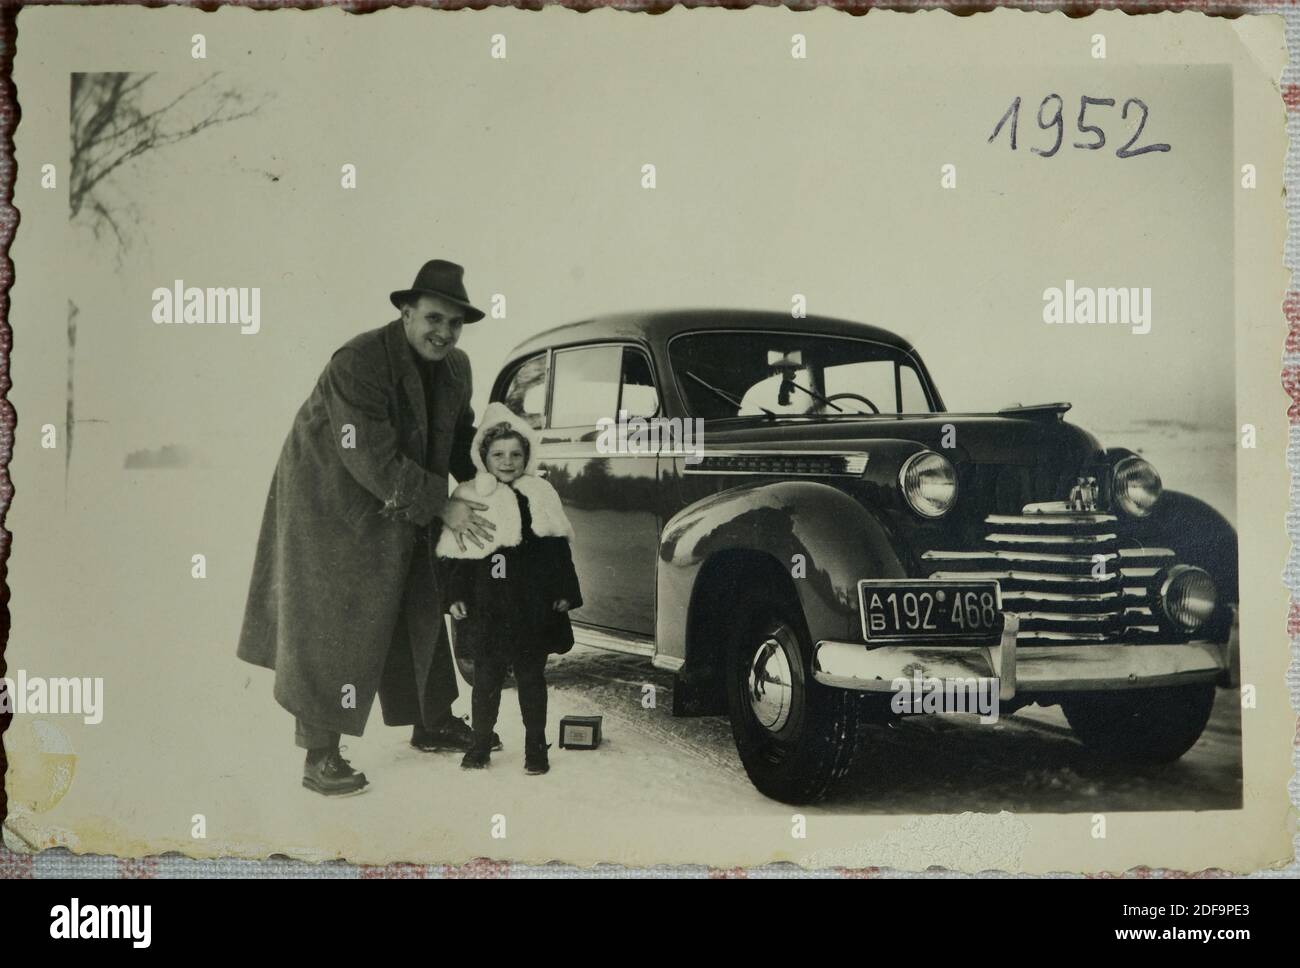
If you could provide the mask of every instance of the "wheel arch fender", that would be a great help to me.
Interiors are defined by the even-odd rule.
[[[1160,541],[1174,551],[1180,562],[1204,568],[1213,578],[1219,590],[1221,602],[1233,604],[1239,602],[1238,541],[1236,529],[1217,511],[1203,500],[1180,491],[1164,491],[1151,517],[1151,524],[1158,532]]]
[[[811,639],[860,637],[857,581],[864,577],[906,577],[906,570],[885,526],[865,505],[836,487],[816,481],[782,481],[731,488],[688,506],[669,520],[663,529],[657,563],[656,641],[660,665],[691,668],[712,664],[719,626],[728,617],[716,614],[741,582],[781,582],[795,596]]]

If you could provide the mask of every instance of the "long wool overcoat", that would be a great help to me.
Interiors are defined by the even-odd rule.
[[[278,461],[266,503],[237,656],[275,671],[274,697],[286,710],[314,726],[360,736],[381,685],[386,722],[413,722],[414,710],[428,707],[422,688],[437,649],[443,611],[429,525],[440,517],[448,499],[449,473],[464,481],[475,476],[468,449],[474,433],[470,365],[463,351],[455,349],[432,369],[433,423],[431,435],[423,383],[400,320],[357,336],[335,352],[297,414]],[[400,618],[410,630],[411,654],[386,665]]]

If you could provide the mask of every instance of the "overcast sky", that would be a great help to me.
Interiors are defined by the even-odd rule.
[[[257,117],[214,130],[141,162],[118,185],[139,202],[140,236],[119,267],[80,232],[68,276],[83,308],[77,389],[84,411],[115,420],[124,450],[185,442],[216,460],[273,457],[293,414],[333,349],[353,334],[394,318],[386,294],[409,283],[422,260],[440,256],[464,263],[470,296],[485,307],[494,292],[507,296],[508,319],[467,326],[462,344],[473,360],[479,409],[508,347],[543,328],[595,313],[651,307],[734,306],[788,311],[792,293],[807,295],[809,311],[881,324],[913,339],[952,410],[990,409],[1014,402],[1072,400],[1085,426],[1116,426],[1136,415],[1232,427],[1231,88],[1226,68],[1021,67],[1004,71],[951,63],[907,74],[877,69],[851,40],[830,31],[810,36],[810,58],[794,61],[785,32],[719,56],[716,42],[670,23],[637,18],[638,46],[595,46],[582,58],[527,18],[509,32],[507,60],[487,58],[488,38],[464,18],[390,18],[348,18],[352,41],[316,39],[301,18],[262,18],[263,32],[231,58],[220,29],[209,32],[210,67],[269,100]],[[149,293],[179,277],[192,286],[262,286],[261,333],[154,326]],[[1150,287],[1152,332],[1138,337],[1123,327],[1052,327],[1042,322],[1043,290],[1071,279],[1084,286]],[[1139,145],[1168,141],[1173,151],[1120,160],[1113,152],[1134,130],[1116,108],[1089,107],[1088,120],[1107,131],[1107,148],[1094,152],[1072,148],[1079,95],[1145,99],[1151,113]],[[1040,101],[1054,90],[1065,98],[1065,144],[1054,158],[1030,153],[1054,140],[1034,120]],[[987,137],[1016,94],[1023,97],[1016,151]],[[359,169],[355,191],[339,186],[344,162]],[[641,188],[641,165],[656,164],[658,188]],[[956,165],[957,188],[939,186],[943,164]],[[179,90],[196,67],[167,79]]]

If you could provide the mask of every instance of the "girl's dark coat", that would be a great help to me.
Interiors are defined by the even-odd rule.
[[[568,542],[564,537],[538,537],[532,530],[528,499],[511,489],[519,505],[523,537],[518,547],[501,547],[483,559],[451,560],[447,602],[463,601],[469,614],[457,625],[457,645],[471,658],[491,656],[511,660],[524,653],[559,654],[569,651],[574,641],[569,614],[554,611],[553,602],[567,599],[572,610],[582,606],[581,593]]]

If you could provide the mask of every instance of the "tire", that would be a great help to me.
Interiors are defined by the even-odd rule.
[[[823,798],[847,770],[856,748],[857,718],[852,694],[818,684],[811,675],[811,650],[797,606],[749,597],[737,603],[735,614],[741,617],[728,641],[723,674],[729,716],[739,757],[754,786],[764,795],[787,804],[810,804]]]
[[[1177,760],[1197,742],[1209,718],[1215,698],[1214,683],[1200,683],[1186,686],[1095,693],[1062,700],[1062,710],[1076,736],[1087,748],[1108,759],[1138,765],[1162,764]]]

